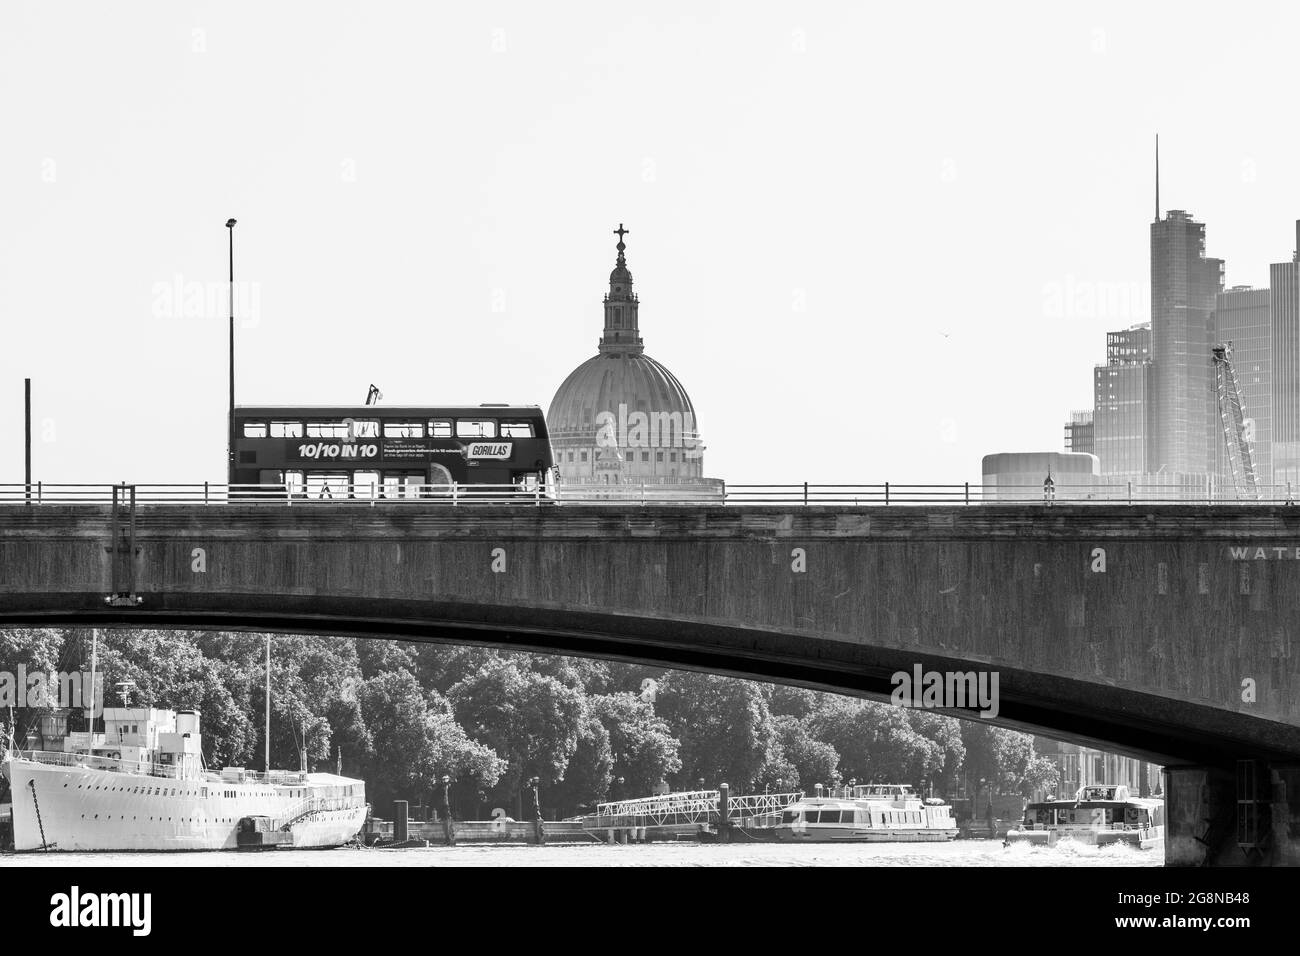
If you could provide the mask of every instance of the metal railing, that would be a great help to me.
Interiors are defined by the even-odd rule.
[[[591,827],[657,826],[712,823],[719,819],[720,790],[705,790],[675,793],[599,804],[595,815],[588,818]],[[742,822],[779,813],[787,806],[802,798],[802,792],[740,795],[728,797],[728,814],[733,821]]]
[[[177,765],[125,760],[121,758],[98,756],[74,752],[44,751],[24,751],[18,750],[11,753],[14,759],[26,760],[47,765],[115,772],[168,779],[204,780],[204,773],[196,768],[183,774]]]
[[[361,809],[365,802],[355,797],[309,797],[291,805],[272,821],[278,829],[288,830],[298,823],[317,814],[334,811]]]
[[[629,482],[606,485],[586,485],[556,489],[489,484],[388,485],[351,483],[287,490],[284,486],[205,484],[0,484],[0,505],[113,505],[115,489],[133,488],[137,505],[167,505],[315,507],[325,506],[372,507],[503,505],[530,506],[580,505],[587,506],[690,505],[866,506],[949,505],[957,506],[1040,505],[1294,505],[1297,497],[1291,485],[1263,486],[1257,499],[1241,498],[1227,489],[1208,485],[1200,488],[1131,482],[1106,484],[1006,485],[950,484],[733,484],[720,482],[698,486]]]

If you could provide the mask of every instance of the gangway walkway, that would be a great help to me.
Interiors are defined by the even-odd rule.
[[[583,818],[584,829],[591,831],[617,831],[677,828],[687,832],[714,828],[722,819],[722,791],[717,789],[673,793],[599,804],[596,813]],[[803,797],[803,792],[727,796],[727,821],[731,824],[743,826],[774,823],[783,809]]]

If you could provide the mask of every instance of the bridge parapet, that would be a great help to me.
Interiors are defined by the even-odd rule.
[[[1294,622],[1300,619],[1300,508],[1257,505],[1040,505],[956,506],[613,505],[560,507],[397,505],[149,504],[139,497],[128,524],[110,504],[0,505],[0,625],[117,625],[303,631],[477,643],[690,667],[891,699],[900,674],[998,674],[999,707],[988,719],[1166,763],[1230,764],[1239,756],[1294,759],[1300,752],[1300,664]],[[112,606],[105,599],[121,591],[139,600]],[[937,711],[975,717],[976,710],[940,705]]]

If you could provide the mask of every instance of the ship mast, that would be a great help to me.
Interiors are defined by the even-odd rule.
[[[98,628],[92,628],[92,648],[90,690],[90,704],[88,716],[89,722],[89,732],[87,754],[93,754],[93,743],[95,716],[95,680],[97,664],[97,640]]]
[[[270,742],[271,685],[271,635],[267,633],[266,640],[265,705],[264,752],[264,768],[269,780],[270,766],[269,760]]]

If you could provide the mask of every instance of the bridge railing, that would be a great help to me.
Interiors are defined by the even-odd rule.
[[[147,483],[129,485],[98,483],[64,483],[0,484],[0,505],[109,505],[124,500],[122,489],[132,489],[136,505],[249,505],[285,507],[356,506],[381,507],[499,505],[530,506],[744,505],[803,506],[893,506],[922,505],[991,506],[1012,504],[1069,505],[1233,504],[1294,505],[1298,490],[1289,485],[1262,486],[1257,497],[1239,497],[1235,491],[1206,481],[1196,485],[1129,482],[991,485],[967,484],[736,484],[668,485],[628,481],[615,484],[586,484],[557,491],[536,486],[468,484],[407,485],[337,482],[302,486]]]

